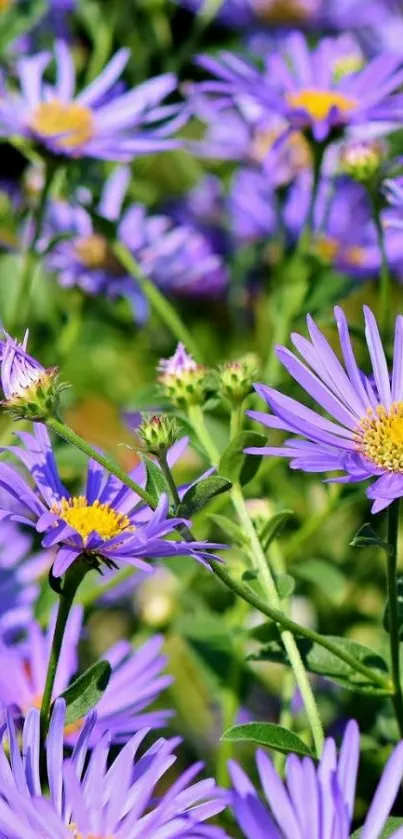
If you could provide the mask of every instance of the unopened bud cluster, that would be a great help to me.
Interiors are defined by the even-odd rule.
[[[343,173],[347,174],[353,179],[361,183],[366,184],[370,183],[379,173],[386,157],[387,151],[386,144],[378,140],[370,141],[356,141],[345,144],[340,153],[340,167]]]
[[[257,366],[255,356],[249,355],[242,359],[225,364],[220,367],[218,372],[219,382],[219,389],[220,395],[228,400],[233,404],[239,404],[252,392],[253,384],[257,377]]]
[[[26,352],[27,335],[22,345],[19,344],[13,339],[6,335],[6,340],[1,342],[1,383],[5,399],[0,403],[17,418],[36,422],[44,421],[56,415],[58,411],[61,392],[68,386],[59,381],[57,367],[46,369],[34,358]]]
[[[180,431],[178,423],[174,416],[163,414],[143,417],[142,422],[138,429],[138,433],[145,451],[158,457],[165,455],[169,448],[175,443],[179,436]]]
[[[167,398],[175,407],[186,408],[192,405],[202,405],[209,385],[209,370],[198,363],[186,351],[183,344],[179,344],[175,353],[170,359],[162,360],[159,365],[159,381]]]

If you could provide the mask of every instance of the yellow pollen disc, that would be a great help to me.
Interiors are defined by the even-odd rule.
[[[84,834],[78,831],[77,825],[72,822],[69,826],[69,830],[71,831],[73,839],[113,839],[111,835],[102,837],[97,834]]]
[[[103,504],[96,500],[93,504],[89,505],[84,495],[63,500],[59,503],[52,506],[51,510],[80,534],[84,543],[93,531],[106,541],[130,529],[135,529],[130,524],[129,518],[125,515],[117,512],[107,504]]]
[[[393,404],[388,412],[383,406],[379,406],[375,412],[369,410],[367,416],[360,423],[356,430],[356,440],[360,452],[375,465],[389,472],[403,473],[403,402],[397,402]]]
[[[299,0],[254,0],[254,7],[256,15],[263,21],[274,24],[284,23],[291,24],[297,24],[302,22],[309,16],[309,12]]]
[[[288,94],[287,97],[288,104],[293,108],[303,110],[307,112],[313,120],[325,120],[329,115],[332,108],[336,108],[342,113],[346,115],[355,109],[357,102],[353,99],[346,96],[340,92],[310,89],[304,89],[297,92]]]
[[[123,274],[123,269],[113,252],[107,240],[100,234],[95,233],[86,237],[81,237],[76,240],[74,246],[75,253],[83,265],[91,269],[104,269],[117,276]]]
[[[297,172],[310,166],[312,162],[312,158],[309,143],[301,132],[294,132],[287,140],[282,149],[282,153],[289,158],[289,165],[293,172]],[[282,133],[282,129],[279,128],[275,129],[270,129],[257,131],[253,140],[251,151],[253,159],[260,163],[264,160],[276,141]]]
[[[75,102],[67,103],[54,99],[48,102],[43,102],[37,106],[30,121],[30,129],[46,139],[53,139],[55,146],[62,150],[73,150],[83,145],[93,138],[94,130],[94,122],[91,110]]]

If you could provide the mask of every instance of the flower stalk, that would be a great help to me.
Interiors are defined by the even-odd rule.
[[[394,689],[393,702],[395,713],[401,737],[403,737],[403,698],[401,681],[399,624],[397,578],[397,551],[399,520],[399,500],[395,500],[390,506],[388,512],[388,525],[387,540],[388,544],[387,559],[387,584],[391,664]]]

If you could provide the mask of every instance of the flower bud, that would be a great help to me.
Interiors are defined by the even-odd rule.
[[[353,179],[363,184],[367,184],[373,180],[379,173],[387,154],[387,147],[385,143],[379,140],[372,140],[370,141],[357,141],[346,143],[343,147],[340,154],[340,167],[343,173],[347,174]]]
[[[251,393],[253,383],[257,377],[257,362],[256,358],[253,354],[249,354],[242,359],[224,364],[219,369],[219,391],[222,397],[226,398],[233,404],[239,404]]]
[[[179,343],[173,356],[169,359],[162,359],[158,367],[159,373],[159,381],[163,388],[165,394],[174,405],[181,408],[185,408],[191,405],[200,405],[204,403],[208,386],[209,373],[205,367],[196,363],[192,356],[188,354],[183,344]]]
[[[170,447],[175,443],[179,436],[180,430],[176,418],[165,414],[160,415],[144,416],[138,430],[138,434],[142,442],[145,451],[158,457],[165,455]]]
[[[10,411],[15,417],[34,421],[44,421],[57,413],[61,391],[67,387],[58,381],[58,368],[45,369],[37,360],[27,354],[26,347],[28,336],[27,332],[22,346],[9,336],[1,344],[1,384],[5,398],[1,403],[5,409]]]

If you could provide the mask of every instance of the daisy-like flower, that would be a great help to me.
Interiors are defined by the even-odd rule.
[[[252,454],[283,456],[290,458],[290,468],[311,472],[343,472],[343,476],[332,478],[335,482],[351,483],[376,478],[367,490],[367,497],[373,501],[372,512],[379,512],[403,495],[403,367],[401,362],[403,351],[403,317],[399,315],[396,320],[393,367],[389,371],[375,317],[368,307],[364,307],[366,341],[373,372],[373,382],[363,375],[356,362],[345,315],[340,308],[336,306],[335,315],[343,361],[343,365],[311,317],[306,318],[310,340],[298,334],[293,334],[291,340],[303,360],[285,347],[277,347],[278,358],[287,371],[330,417],[325,417],[314,410],[272,388],[261,384],[255,385],[256,390],[272,409],[272,415],[252,410],[250,416],[267,426],[293,433],[298,437],[287,440],[283,446],[247,449]]]
[[[21,92],[4,94],[0,107],[0,130],[6,136],[10,134],[29,138],[54,154],[75,158],[90,157],[108,160],[129,161],[137,156],[175,147],[178,141],[168,138],[183,121],[183,109],[175,105],[161,105],[162,100],[174,90],[177,82],[174,75],[166,74],[147,81],[132,90],[122,94],[114,94],[113,87],[119,78],[131,53],[124,48],[115,55],[96,79],[79,93],[75,95],[75,69],[72,55],[65,41],[57,41],[55,47],[56,81],[52,86],[43,78],[52,56],[45,51],[18,61],[17,68]]]
[[[281,780],[270,759],[263,750],[256,750],[256,762],[263,795],[259,795],[248,777],[236,762],[230,761],[230,771],[233,787],[231,798],[234,815],[246,839],[304,839],[308,836],[312,839],[346,839],[351,834],[359,760],[359,730],[355,721],[349,721],[338,756],[334,739],[328,738],[318,766],[309,758],[300,759],[294,755],[288,757],[286,767],[286,784]],[[401,784],[403,775],[403,743],[400,743],[389,758],[360,832],[360,839],[379,839]],[[391,839],[402,839],[403,827],[390,834]]]
[[[39,711],[31,709],[25,722],[20,753],[15,727],[10,717],[0,753],[0,832],[4,839],[73,839],[109,838],[130,839],[136,836],[146,839],[225,839],[224,831],[204,823],[225,808],[225,798],[212,779],[194,780],[202,769],[202,764],[194,764],[168,786],[164,776],[177,759],[174,750],[178,744],[178,738],[156,740],[140,757],[138,753],[149,729],[143,729],[131,738],[116,758],[109,755],[109,739],[107,735],[100,738],[89,756],[89,746],[96,718],[94,712],[88,716],[70,760],[63,761],[65,710],[64,701],[59,699],[55,704],[46,746],[48,794],[40,780],[40,738]],[[161,777],[165,780],[164,792],[158,795],[156,789]]]
[[[392,126],[401,122],[403,111],[403,96],[397,92],[403,81],[402,61],[399,54],[382,54],[373,59],[361,70],[341,74],[336,71],[340,57],[340,47],[337,39],[323,39],[311,52],[303,35],[297,32],[289,36],[279,52],[268,56],[263,72],[230,52],[222,52],[218,58],[203,57],[198,61],[219,80],[202,84],[200,90],[232,96],[236,101],[243,97],[283,116],[287,123],[289,131],[303,131],[311,135],[316,142],[327,142],[330,136],[342,132],[346,127],[354,125],[368,125],[376,121],[383,121]]]
[[[151,572],[150,559],[177,556],[191,556],[208,566],[209,550],[223,547],[215,543],[199,542],[167,541],[165,537],[174,532],[179,525],[190,523],[180,518],[169,517],[169,503],[166,495],[162,495],[154,513],[139,505],[140,498],[117,479],[109,474],[94,461],[89,460],[87,481],[83,494],[72,496],[61,482],[46,426],[36,422],[33,434],[22,432],[17,434],[22,444],[5,448],[23,463],[35,485],[34,490],[17,470],[4,462],[0,463],[0,512],[11,519],[35,528],[42,536],[42,547],[55,549],[56,556],[52,569],[54,577],[61,577],[79,556],[85,557],[91,567],[100,569],[100,562],[110,568],[130,565]],[[130,474],[137,483],[145,483],[145,468],[141,464]]]
[[[33,607],[39,594],[38,578],[49,568],[51,560],[48,552],[44,551],[31,555],[32,541],[28,533],[23,533],[21,528],[16,524],[3,518],[0,522],[0,638],[10,639],[25,626],[33,617]]]
[[[172,677],[163,673],[167,660],[161,653],[164,637],[156,635],[135,650],[128,641],[119,641],[101,656],[111,663],[112,671],[109,683],[97,706],[97,718],[90,738],[93,745],[107,730],[113,742],[124,742],[139,729],[147,726],[154,729],[165,725],[172,712],[167,710],[147,711],[149,707],[164,689],[172,683]],[[0,643],[0,705],[5,709],[9,709],[17,720],[24,719],[29,709],[41,705],[54,629],[54,618],[45,634],[36,621],[30,621],[26,627],[24,640],[17,644]],[[67,623],[63,646],[59,659],[53,694],[54,700],[66,689],[78,670],[78,643],[82,632],[83,614],[81,607],[74,607]],[[70,745],[75,745],[84,723],[82,719],[65,728],[65,740]]]
[[[0,403],[18,417],[34,420],[43,419],[53,414],[57,408],[60,394],[63,387],[58,382],[58,368],[45,369],[38,361],[26,352],[28,337],[28,330],[21,345],[7,334],[5,341],[1,341],[1,385],[5,399]]]

